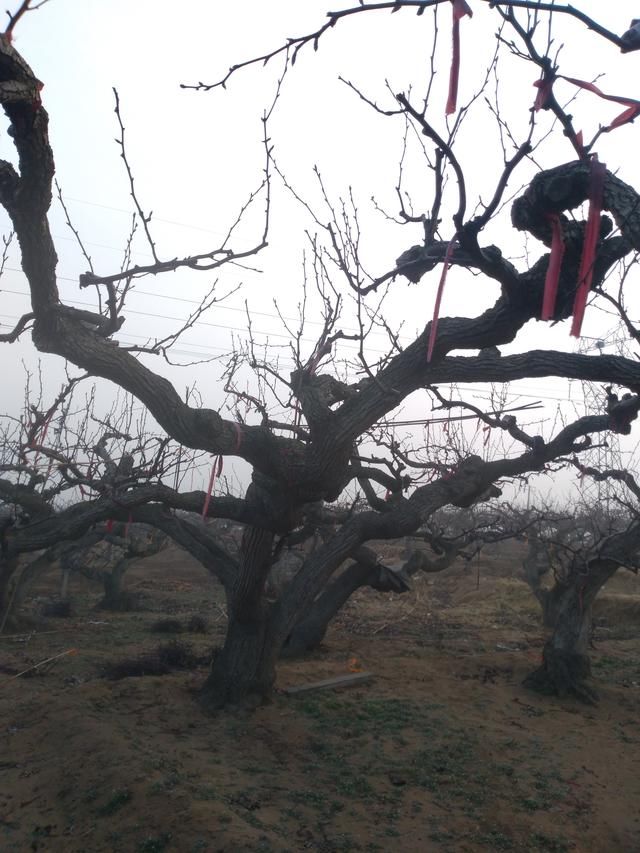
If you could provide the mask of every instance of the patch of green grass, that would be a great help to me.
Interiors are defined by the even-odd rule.
[[[315,720],[319,728],[341,732],[345,738],[353,739],[363,735],[390,735],[397,734],[410,725],[419,725],[423,727],[428,724],[429,713],[442,707],[441,705],[413,702],[399,699],[373,698],[355,702],[335,697],[329,697],[319,694],[301,700],[298,706],[303,713]]]
[[[367,799],[373,796],[374,790],[366,778],[358,774],[354,774],[346,772],[336,779],[335,792],[346,797],[354,797]]]
[[[291,791],[289,798],[292,802],[301,805],[305,805],[322,810],[327,809],[327,799],[325,794],[320,791],[312,789],[303,789],[296,791]]]
[[[156,794],[172,790],[180,784],[181,780],[180,776],[175,772],[171,772],[165,777],[152,783],[150,787],[150,792]]]
[[[120,789],[118,790],[114,790],[109,800],[102,806],[98,809],[97,814],[100,816],[108,816],[113,814],[116,812],[132,799],[132,793],[127,789]]]
[[[565,796],[567,788],[566,783],[555,769],[536,769],[531,773],[532,791],[520,799],[520,806],[528,811],[548,810],[556,803]]]
[[[474,742],[463,732],[453,732],[449,730],[441,743],[433,743],[426,749],[420,751],[415,755],[413,772],[415,784],[423,787],[441,797],[452,795],[470,800],[475,805],[481,805],[485,799],[485,790],[486,774],[473,772]],[[459,785],[460,779],[466,779],[469,784],[465,788]]]
[[[137,847],[137,853],[163,853],[172,836],[166,832],[161,835],[156,837],[149,837],[140,842]]]
[[[484,846],[493,853],[498,853],[498,851],[513,851],[517,850],[512,840],[501,831],[493,830],[486,833],[478,834],[473,837],[473,841]]]
[[[563,838],[559,836],[552,837],[542,833],[536,832],[531,835],[528,848],[531,853],[554,853],[569,853],[570,849],[569,843]]]
[[[621,742],[628,744],[637,744],[639,741],[637,737],[633,737],[625,727],[620,725],[617,725],[614,730],[617,737]]]
[[[429,834],[429,839],[437,843],[445,843],[454,839],[455,838],[454,834],[450,832],[445,830],[441,830],[437,829]]]
[[[85,794],[83,798],[83,802],[90,803],[96,800],[99,792],[95,785],[86,790]]]
[[[204,785],[193,788],[193,794],[194,798],[202,800],[214,800],[218,797],[216,790],[210,785]]]

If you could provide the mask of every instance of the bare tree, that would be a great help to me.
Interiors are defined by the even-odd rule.
[[[154,487],[166,492],[169,507],[186,470],[198,462],[194,455],[147,431],[146,418],[134,416],[130,398],[115,402],[102,418],[96,415],[94,386],[85,397],[77,399],[78,378],[70,379],[50,405],[45,405],[42,384],[36,393],[34,378],[27,373],[24,410],[19,417],[0,416],[0,618],[0,625],[5,628],[11,615],[16,614],[29,586],[54,563],[59,563],[65,576],[71,569],[99,578],[104,584],[106,605],[116,608],[122,596],[122,579],[131,559],[157,554],[166,538],[153,528],[135,523],[134,512],[138,505],[154,499]],[[132,500],[128,512],[122,510],[121,499],[126,493],[130,502],[139,488],[140,501]],[[199,492],[191,507],[202,505],[203,494]],[[96,550],[102,550],[99,568],[95,564]],[[44,552],[29,561],[29,555],[45,548]],[[85,516],[89,508],[92,518]]]
[[[593,629],[593,605],[602,588],[619,569],[624,568],[637,573],[640,563],[640,531],[638,509],[640,490],[632,472],[615,469],[603,470],[583,465],[576,457],[573,462],[583,476],[616,482],[623,487],[609,508],[575,502],[568,511],[529,510],[528,551],[523,562],[525,578],[541,605],[544,626],[550,629],[542,666],[526,679],[525,684],[547,692],[570,693],[588,702],[596,701],[597,693],[589,679],[591,673],[589,650]]]
[[[396,121],[419,141],[433,183],[432,202],[416,210],[400,186],[400,223],[421,229],[422,239],[378,275],[371,275],[362,253],[356,201],[333,204],[320,178],[324,207],[320,215],[286,182],[315,223],[317,233],[311,237],[311,262],[322,305],[323,328],[309,357],[303,353],[301,333],[291,328],[295,370],[288,376],[249,339],[246,349],[232,357],[225,380],[235,416],[185,402],[171,383],[116,339],[126,313],[126,290],[141,277],[177,269],[212,270],[256,254],[266,244],[274,162],[264,115],[265,173],[256,193],[267,202],[263,228],[252,245],[234,251],[230,239],[193,257],[165,260],[154,240],[151,221],[136,196],[119,113],[122,152],[137,212],[154,262],[101,275],[91,271],[78,282],[100,294],[95,312],[81,311],[61,301],[56,282],[57,257],[48,222],[54,166],[40,81],[6,35],[0,38],[0,96],[18,157],[18,169],[7,161],[0,163],[0,201],[12,221],[31,292],[32,308],[3,339],[13,341],[28,328],[39,351],[59,355],[91,375],[107,379],[139,399],[167,433],[184,447],[202,449],[220,458],[236,455],[251,465],[252,477],[243,498],[215,495],[207,500],[206,515],[242,522],[245,526],[238,562],[220,556],[229,572],[229,620],[227,636],[201,694],[207,708],[268,696],[274,684],[276,660],[296,625],[313,609],[346,559],[358,561],[366,542],[411,536],[442,506],[467,507],[486,497],[497,483],[543,469],[559,457],[583,452],[600,432],[628,432],[640,406],[640,371],[634,359],[531,349],[500,357],[499,347],[516,341],[526,322],[543,317],[558,322],[573,316],[573,330],[577,335],[588,295],[599,291],[618,262],[640,248],[640,195],[613,172],[597,162],[594,146],[602,134],[636,117],[638,103],[626,98],[626,113],[585,140],[553,92],[560,70],[552,32],[559,13],[590,35],[625,51],[638,48],[634,34],[618,36],[571,6],[515,0],[489,4],[499,26],[495,56],[472,102],[457,109],[455,54],[445,120],[426,90],[392,93],[387,107],[351,88],[377,112]],[[388,447],[379,462],[371,451],[372,433],[414,391],[438,402],[435,386],[453,383],[501,383],[543,375],[620,384],[631,392],[624,406],[570,421],[544,435],[532,434],[513,414],[475,409],[474,416],[512,441],[511,453],[488,461],[476,452],[438,462],[408,456],[409,464]],[[475,317],[435,317],[407,347],[384,317],[383,295],[392,300],[402,278],[416,285],[439,269],[441,294],[448,267],[462,268],[501,287],[496,303]],[[268,598],[265,584],[284,541],[305,526],[318,505],[333,504],[356,482],[368,499],[367,511],[350,513],[306,559],[276,601]],[[488,200],[472,204],[468,188],[473,174],[464,169],[456,147],[460,127],[475,117],[470,104],[485,96],[505,152]],[[487,94],[499,53],[528,62],[538,80],[538,97],[524,108],[529,124],[519,139],[504,114],[504,102]],[[307,45],[315,46],[342,20],[383,11],[452,9],[444,0],[396,0],[386,3],[366,3],[335,13],[318,29],[244,65],[282,54],[292,60]],[[518,269],[497,246],[481,241],[483,230],[504,211],[512,196],[511,224],[551,250]],[[339,325],[345,297],[355,306],[357,356],[351,372],[340,374],[334,355],[345,336]],[[544,140],[557,129],[563,136],[572,162],[542,167]],[[69,516],[68,535],[75,535],[110,502],[105,495]],[[365,342],[372,329],[387,331],[389,343],[385,356],[371,359]],[[260,394],[240,387],[238,370],[241,359],[257,373]],[[112,505],[114,513],[128,513],[138,498],[126,491]],[[514,175],[528,163],[525,190],[506,193]],[[145,352],[166,354],[173,338],[150,343]],[[467,5],[454,3],[454,34]],[[586,221],[572,213],[584,203],[590,204]],[[554,647],[554,672],[564,652]],[[568,652],[565,662],[572,678],[574,660]],[[220,83],[224,83],[243,66],[236,66]],[[163,501],[162,490],[154,485],[156,500]]]

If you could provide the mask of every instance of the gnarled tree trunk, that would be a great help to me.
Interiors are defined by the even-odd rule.
[[[376,562],[374,553],[363,547],[358,550],[358,561],[351,564],[332,581],[316,599],[308,614],[303,614],[301,619],[287,637],[281,653],[286,657],[294,657],[303,655],[317,648],[323,640],[330,623],[357,589],[363,586],[369,586],[381,592],[406,592],[409,588],[404,571],[394,571],[383,565]]]
[[[130,563],[130,559],[125,557],[119,560],[110,571],[103,572],[101,577],[104,589],[104,596],[98,606],[103,609],[114,611],[125,611],[131,608],[131,597],[123,588],[124,577],[127,569]]]
[[[589,683],[591,668],[588,652],[592,620],[592,605],[601,587],[618,568],[618,564],[607,560],[594,560],[588,563],[585,571],[574,570],[567,581],[557,585],[553,592],[555,623],[552,635],[544,647],[542,665],[525,679],[524,685],[544,693],[565,696],[570,695],[592,704],[597,700],[597,692]]]
[[[247,527],[243,536],[238,574],[229,596],[228,626],[224,644],[215,656],[210,673],[201,691],[201,704],[208,710],[217,710],[228,705],[245,704],[257,704],[268,699],[275,683],[275,665],[284,639],[276,628],[275,607],[268,602],[263,594],[272,559],[273,533],[253,527]]]
[[[13,557],[6,560],[0,559],[0,633],[9,629],[19,628],[27,624],[32,624],[35,620],[19,615],[25,598],[34,581],[54,563],[57,558],[57,549],[50,549],[29,562],[20,566],[18,557]]]
[[[11,558],[0,556],[0,634],[9,622],[10,616],[14,602],[14,597],[16,590],[15,584],[20,580],[14,577],[18,568],[18,557]]]

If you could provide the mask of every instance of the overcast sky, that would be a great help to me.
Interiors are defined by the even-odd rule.
[[[271,101],[282,61],[243,69],[223,88],[206,93],[180,89],[180,83],[215,82],[231,65],[282,44],[283,39],[319,28],[327,10],[348,5],[320,0],[245,0],[225,3],[214,0],[52,0],[20,22],[14,43],[45,85],[42,96],[49,115],[58,178],[72,216],[100,274],[118,270],[133,208],[117,145],[112,87],[118,87],[129,152],[142,205],[153,212],[154,235],[162,258],[208,250],[217,246],[249,193],[259,184],[263,165],[261,114]],[[384,109],[394,109],[392,93],[412,91],[419,102],[428,81],[434,19],[430,12],[419,18],[405,9],[396,15],[380,12],[345,19],[323,37],[317,54],[307,47],[286,80],[269,128],[277,162],[300,194],[321,213],[321,199],[312,171],[317,164],[333,200],[353,189],[363,228],[363,248],[368,270],[376,276],[393,267],[396,256],[421,239],[419,227],[398,228],[375,211],[371,198],[395,215],[398,206],[395,194],[404,127],[400,117],[381,117],[359,100],[337,77],[349,79]],[[285,331],[274,313],[274,298],[292,318],[300,297],[305,229],[313,229],[313,222],[276,181],[269,248],[254,264],[261,273],[227,267],[219,275],[220,293],[243,284],[224,306],[217,307],[175,348],[184,360],[228,351],[232,334],[244,334],[244,300],[251,305],[258,340],[285,345]],[[120,338],[126,344],[172,331],[213,281],[212,275],[183,272],[141,280]],[[624,56],[573,20],[558,14],[556,24],[563,73],[597,82],[605,91],[637,97],[640,53]],[[480,98],[470,111],[456,148],[467,177],[471,208],[492,191],[500,171],[501,156],[495,125]],[[475,18],[462,21],[463,46],[459,104],[467,103],[477,89],[495,48],[496,15],[485,2],[470,0]],[[525,136],[534,94],[535,68],[505,53],[498,68],[501,109],[518,142]],[[413,287],[399,280],[386,312],[393,326],[404,322],[403,339],[407,341],[431,318],[438,270]],[[65,300],[90,303],[92,294],[78,289],[77,279],[87,267],[55,202],[50,216],[59,254],[60,289]],[[456,269],[450,275],[442,313],[473,316],[496,300],[497,287]],[[599,156],[627,182],[638,184],[638,123],[601,138]],[[450,53],[450,11],[446,3],[440,15],[435,81],[428,116],[445,133],[444,105]],[[25,283],[14,251],[0,286],[0,322],[6,329],[28,306]],[[11,378],[4,388],[4,409],[15,412],[21,401],[20,358],[32,366],[37,358],[28,338],[16,345],[1,345],[0,357]],[[220,403],[219,367],[209,365],[177,371],[156,360],[154,364],[180,387],[196,381],[207,405]],[[537,347],[575,348],[566,322],[553,327],[533,322],[505,352]],[[521,269],[542,250],[508,228],[508,207],[485,239],[499,244]],[[587,138],[622,109],[584,93],[571,107]],[[636,10],[633,3],[580,0],[576,5],[614,31],[623,33]],[[416,155],[406,169],[407,186],[418,209],[428,209],[432,199],[431,174]],[[539,380],[522,384],[523,402],[540,396],[551,409],[569,393],[566,383]],[[540,148],[537,160],[543,168],[574,159],[570,145],[559,133]],[[611,329],[612,319],[589,308],[583,332],[596,339]],[[259,240],[261,220],[250,215],[232,246],[239,250]],[[53,394],[62,371],[58,359],[44,361]],[[149,249],[138,237],[133,259],[148,263]],[[512,183],[515,191],[537,168],[528,163]],[[2,133],[0,155],[12,158],[11,140]],[[371,357],[385,345],[383,337],[370,339]],[[562,82],[556,90],[568,100],[576,90]],[[452,235],[452,223],[443,219],[442,238]],[[550,125],[547,115],[539,117],[541,129]],[[347,310],[342,326],[354,327]],[[416,416],[410,402],[403,414]]]

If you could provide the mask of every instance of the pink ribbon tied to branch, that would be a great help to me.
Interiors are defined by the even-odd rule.
[[[543,321],[552,320],[554,316],[562,262],[565,250],[560,217],[558,213],[550,213],[546,216],[552,228],[552,241],[548,267],[545,279],[543,303],[541,317]]]
[[[205,519],[207,515],[211,498],[217,477],[219,477],[222,472],[223,466],[223,456],[218,454],[215,458],[213,463],[206,496],[202,512],[202,518]]]
[[[572,336],[579,338],[589,293],[592,284],[597,244],[599,236],[606,170],[606,166],[598,160],[597,155],[590,157],[589,198],[589,207],[578,278],[578,283],[573,306]],[[551,248],[545,281],[541,320],[552,320],[554,316],[562,262],[565,249],[560,218],[558,213],[548,213],[547,217],[552,229],[552,239]]]
[[[446,281],[448,271],[450,267],[453,251],[457,238],[454,236],[450,241],[447,247],[440,279],[437,291],[431,328],[428,342],[427,357],[428,364],[431,360],[436,340],[439,316],[442,297]]]
[[[533,84],[538,90],[533,108],[536,112],[546,107],[552,95],[553,86],[556,79],[563,79],[582,89],[595,94],[602,99],[623,105],[627,108],[612,120],[609,125],[603,128],[603,132],[608,132],[632,121],[640,115],[640,101],[631,98],[606,94],[594,84],[577,78],[559,76],[542,77]]]
[[[597,155],[594,154],[590,161],[589,208],[578,278],[578,285],[575,296],[573,310],[573,320],[570,334],[575,337],[580,336],[586,305],[591,288],[596,257],[596,249],[600,231],[601,218],[606,172],[606,166],[598,160]]]
[[[450,115],[456,112],[460,64],[460,20],[465,16],[473,17],[473,13],[466,0],[451,0],[452,6],[452,57],[450,73],[448,97],[446,107],[446,115]]]

